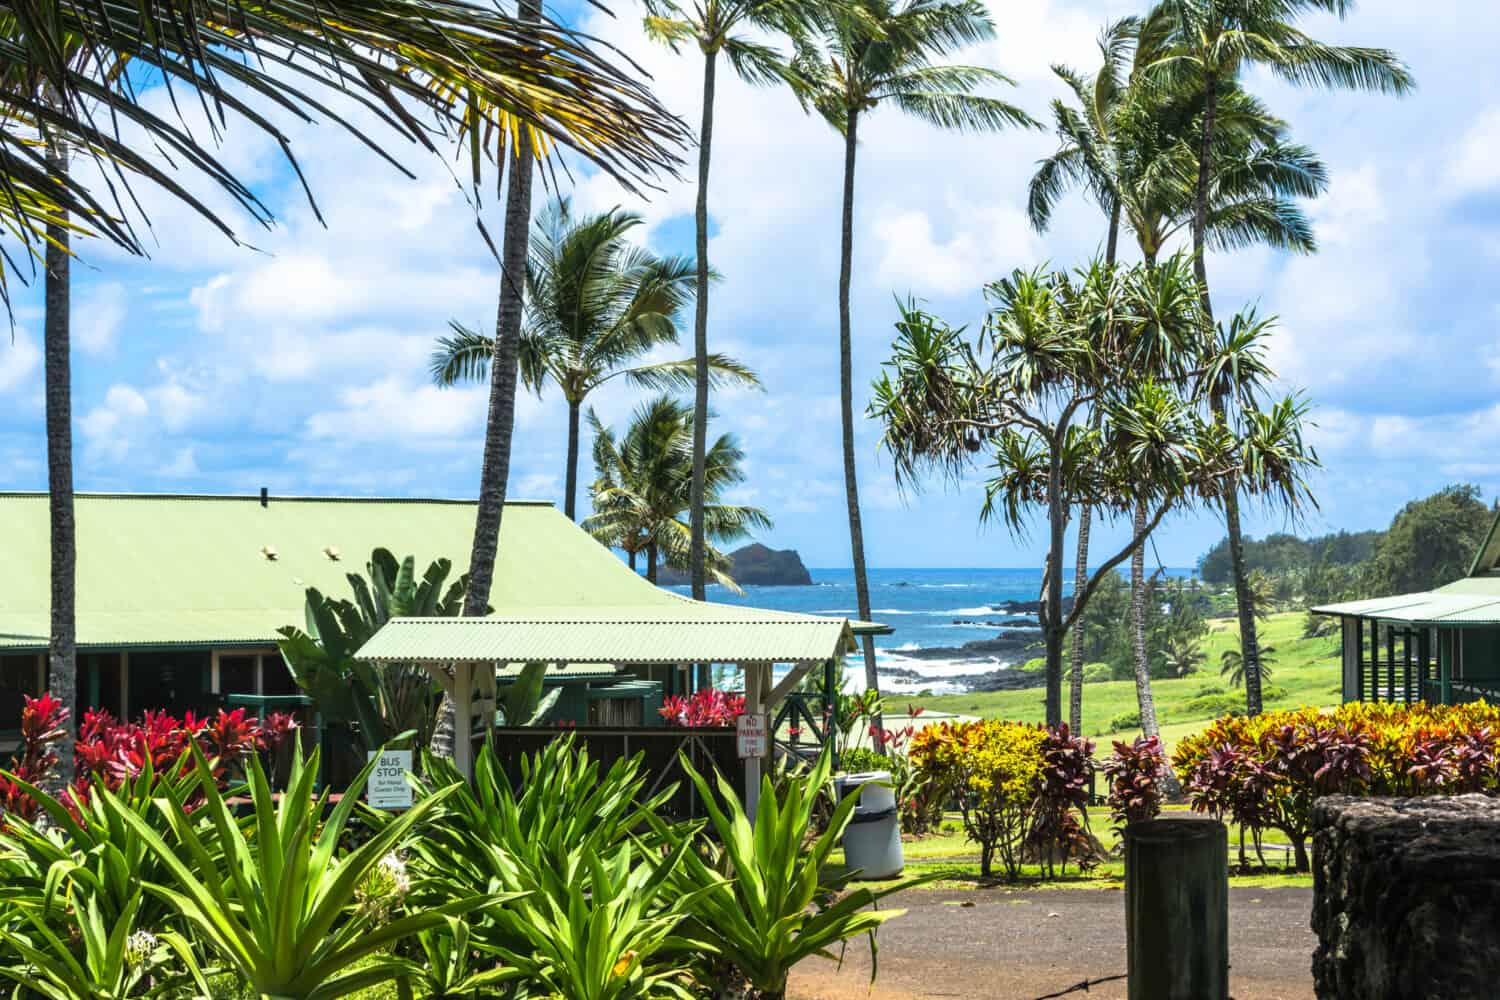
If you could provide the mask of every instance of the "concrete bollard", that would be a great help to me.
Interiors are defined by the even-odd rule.
[[[1124,830],[1128,1000],[1225,1000],[1228,996],[1228,849],[1226,828],[1221,822],[1195,819],[1159,819],[1132,824]]]

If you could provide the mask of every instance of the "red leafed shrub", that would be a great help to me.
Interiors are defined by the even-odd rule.
[[[745,712],[745,698],[741,695],[706,687],[686,698],[674,695],[667,696],[659,713],[671,726],[688,727],[726,727],[735,725],[735,720]]]
[[[35,698],[26,696],[20,722],[22,744],[19,752],[10,764],[9,771],[18,779],[32,785],[40,785],[51,776],[58,762],[55,744],[64,735],[70,712],[47,693]],[[39,806],[12,781],[0,777],[0,815],[15,815],[27,820],[35,818]]]
[[[294,734],[298,724],[291,716],[275,712],[262,722],[241,708],[230,711],[220,710],[213,716],[201,719],[190,712],[180,719],[165,712],[147,711],[138,722],[121,723],[105,710],[86,710],[73,750],[77,779],[67,795],[84,802],[92,785],[118,788],[122,781],[140,774],[149,763],[154,772],[190,766],[184,757],[191,741],[196,743],[210,759],[217,759],[216,770],[222,780],[243,767],[250,756],[264,752],[274,756],[285,741]],[[64,736],[68,713],[58,701],[45,694],[38,698],[27,698],[21,721],[23,747],[10,769],[20,780],[39,786],[52,777],[59,759],[54,745]],[[0,813],[32,819],[37,811],[35,803],[13,783],[0,780]]]
[[[1027,844],[1045,866],[1050,878],[1055,861],[1060,861],[1064,872],[1069,860],[1075,860],[1084,871],[1098,862],[1098,853],[1086,823],[1090,779],[1093,772],[1093,742],[1081,736],[1073,736],[1067,724],[1054,728],[1047,728],[1040,747],[1041,765],[1031,827],[1027,837]]]
[[[1160,740],[1157,736],[1136,738],[1132,743],[1113,742],[1114,753],[1104,761],[1104,772],[1109,782],[1108,803],[1113,821],[1117,827],[1154,818],[1161,810],[1161,781],[1167,766]]]

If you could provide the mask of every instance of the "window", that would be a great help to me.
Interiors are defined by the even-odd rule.
[[[255,694],[256,655],[252,654],[220,654],[219,659],[219,683],[218,692],[223,695],[234,694]]]
[[[18,730],[25,696],[37,696],[38,658],[35,653],[0,657],[0,730]]]

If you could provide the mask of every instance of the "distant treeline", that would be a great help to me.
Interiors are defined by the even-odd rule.
[[[1260,540],[1245,540],[1247,568],[1283,603],[1310,606],[1342,600],[1429,590],[1465,576],[1498,510],[1484,502],[1479,487],[1460,483],[1404,505],[1385,531],[1338,532],[1304,540],[1289,534],[1274,534]],[[1199,561],[1199,576],[1210,584],[1226,584],[1233,578],[1227,538],[1214,545]]]
[[[1262,539],[1246,539],[1244,545],[1247,570],[1258,570],[1270,574],[1305,570],[1317,564],[1348,566],[1364,562],[1373,555],[1377,542],[1386,533],[1379,529],[1357,532],[1342,531],[1304,539],[1288,533],[1271,534]],[[1232,563],[1227,536],[1209,549],[1198,561],[1198,574],[1207,584],[1228,584],[1232,578]]]

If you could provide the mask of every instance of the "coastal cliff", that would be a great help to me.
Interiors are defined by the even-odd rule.
[[[812,578],[796,550],[775,550],[759,543],[751,543],[729,554],[731,577],[742,586],[806,586],[812,584]],[[686,573],[664,568],[657,574],[660,585],[684,585],[690,582]]]

